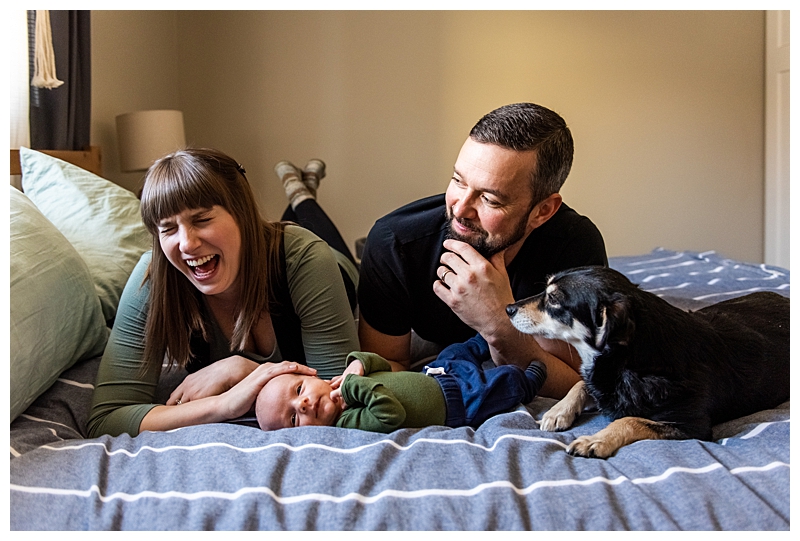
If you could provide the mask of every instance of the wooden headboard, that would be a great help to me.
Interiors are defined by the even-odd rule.
[[[99,176],[102,176],[102,167],[100,147],[96,146],[91,146],[84,150],[79,151],[57,150],[37,150],[43,153],[65,161],[87,170]],[[10,149],[10,175],[21,175],[20,155],[18,149]]]

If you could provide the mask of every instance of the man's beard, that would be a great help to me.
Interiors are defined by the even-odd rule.
[[[510,235],[505,238],[501,237],[490,241],[488,233],[484,230],[471,222],[467,222],[460,220],[454,216],[450,208],[446,208],[445,212],[448,223],[448,227],[445,237],[464,242],[470,245],[481,255],[487,260],[497,253],[502,251],[514,244],[524,237],[526,230],[528,214],[524,215]],[[462,226],[467,228],[474,232],[476,236],[464,236],[454,230],[452,224],[453,220],[458,221]]]

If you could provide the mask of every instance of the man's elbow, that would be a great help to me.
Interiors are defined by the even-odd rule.
[[[398,336],[394,336],[388,335],[376,330],[367,323],[362,316],[359,321],[359,338],[361,350],[379,355],[390,363],[393,371],[401,371],[410,369],[411,359],[411,349],[410,334]]]

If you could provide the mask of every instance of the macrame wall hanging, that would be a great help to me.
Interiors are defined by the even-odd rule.
[[[59,80],[56,75],[55,58],[52,40],[52,35],[50,23],[49,10],[36,10],[35,32],[34,65],[34,74],[31,83],[34,87],[51,89],[56,88],[62,85],[63,81]]]

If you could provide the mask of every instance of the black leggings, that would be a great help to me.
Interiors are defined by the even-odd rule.
[[[346,243],[337,228],[315,199],[309,199],[302,201],[294,210],[289,205],[280,220],[285,221],[291,221],[313,232],[323,240],[332,248],[343,254],[352,262],[357,270],[358,266]],[[351,309],[355,309],[357,301],[355,285],[346,271],[340,266],[340,270],[347,294]]]

